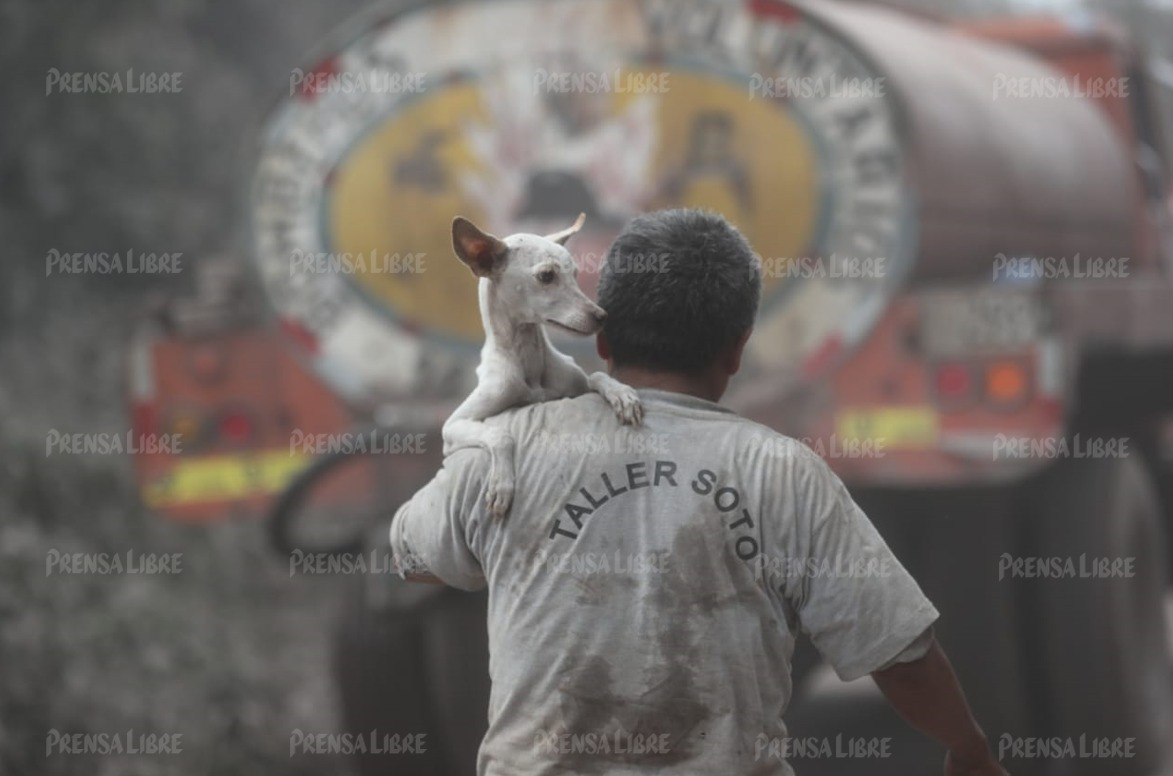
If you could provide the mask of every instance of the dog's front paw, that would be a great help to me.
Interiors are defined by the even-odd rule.
[[[514,495],[514,485],[512,477],[502,476],[498,473],[492,473],[485,491],[485,503],[490,515],[493,519],[503,519],[509,511]]]
[[[623,424],[635,426],[642,424],[643,414],[642,403],[636,390],[624,385],[618,385],[607,391],[605,397]]]

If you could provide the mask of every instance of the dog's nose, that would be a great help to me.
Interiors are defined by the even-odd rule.
[[[593,316],[597,322],[597,323],[601,325],[605,323],[607,317],[607,313],[600,308],[592,313]]]

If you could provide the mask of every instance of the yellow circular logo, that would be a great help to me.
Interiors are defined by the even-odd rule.
[[[569,243],[580,268],[580,283],[591,294],[607,247],[624,222],[643,210],[676,207],[704,207],[726,215],[764,256],[802,256],[812,248],[820,200],[815,148],[796,116],[766,101],[748,101],[743,91],[721,77],[701,72],[652,70],[646,66],[623,68],[617,76],[634,85],[664,74],[670,86],[664,94],[542,92],[540,87],[511,91],[509,75],[459,80],[406,105],[358,140],[333,171],[324,208],[329,253],[377,257],[356,269],[351,280],[406,327],[457,341],[479,343],[483,336],[477,305],[476,280],[451,252],[451,217],[462,214],[502,236],[518,231],[550,231],[570,224],[580,211],[589,213],[583,234]],[[552,128],[528,139],[521,135],[526,126]],[[766,277],[767,294],[778,278]]]
[[[748,374],[817,373],[832,355],[859,340],[873,325],[887,293],[911,259],[911,215],[896,106],[865,59],[816,20],[773,0],[679,3],[662,0],[496,0],[423,9],[371,23],[308,71],[295,71],[290,95],[269,117],[254,182],[253,219],[258,265],[278,314],[319,355],[323,374],[347,396],[389,398],[462,391],[471,386],[476,349],[483,339],[475,279],[451,252],[451,219],[461,214],[496,235],[558,232],[586,212],[586,226],[570,243],[584,291],[593,296],[607,248],[628,220],[641,212],[678,206],[717,210],[742,230],[763,260],[763,305],[746,364]],[[558,346],[589,360],[592,343],[553,336]]]

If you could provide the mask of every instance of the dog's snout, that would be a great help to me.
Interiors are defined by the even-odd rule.
[[[592,316],[593,316],[595,320],[600,326],[604,324],[607,318],[607,314],[606,311],[600,308],[598,308],[592,312]]]

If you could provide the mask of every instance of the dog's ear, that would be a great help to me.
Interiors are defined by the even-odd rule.
[[[457,256],[478,277],[488,277],[494,268],[505,256],[508,249],[504,242],[498,238],[482,231],[467,219],[459,216],[453,220],[452,227],[453,248]]]
[[[585,222],[585,213],[580,213],[574,224],[569,228],[547,236],[547,239],[559,244],[565,246],[569,239],[580,231]]]

